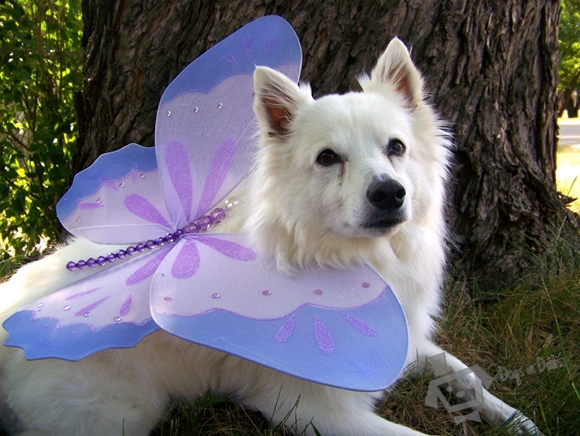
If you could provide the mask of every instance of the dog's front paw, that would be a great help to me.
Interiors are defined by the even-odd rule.
[[[533,421],[522,413],[516,410],[509,418],[507,422],[506,421],[506,426],[510,433],[520,436],[532,436],[530,435],[538,436],[542,436],[543,434]]]

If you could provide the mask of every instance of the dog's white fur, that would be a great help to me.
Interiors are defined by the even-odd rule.
[[[424,101],[421,78],[403,44],[395,38],[379,60],[371,75],[360,80],[364,92],[327,96],[314,101],[308,86],[299,86],[267,67],[255,70],[255,109],[260,127],[260,145],[255,169],[235,195],[242,200],[217,230],[247,232],[261,255],[275,258],[280,269],[288,273],[312,264],[342,266],[365,262],[373,266],[389,283],[405,308],[410,330],[409,364],[443,352],[430,338],[434,328],[433,318],[440,314],[441,289],[445,260],[443,207],[449,155],[447,138],[435,113]],[[312,434],[311,421],[322,435],[411,435],[419,433],[381,418],[372,411],[375,403],[384,394],[352,392],[306,382],[229,355],[186,342],[161,331],[150,335],[132,349],[102,351],[75,363],[58,360],[26,361],[21,350],[2,346],[0,353],[1,422],[12,432],[54,435],[147,435],[173,396],[192,399],[208,391],[229,394],[246,406],[256,408],[275,423],[280,422],[300,398],[291,423]],[[76,239],[43,259],[21,268],[1,289],[0,315],[2,320],[21,307],[94,271],[70,273],[62,268],[68,260],[110,253],[111,248]],[[404,187],[404,202],[395,212],[398,221],[389,225],[371,225],[376,219],[366,191],[376,181],[394,180]],[[491,423],[501,424],[516,411],[486,391],[484,404],[479,411]],[[338,160],[325,166],[316,159],[324,151],[332,150]],[[456,371],[467,367],[447,353],[447,363]],[[404,143],[406,150],[388,148],[394,139]],[[533,431],[536,427],[529,422],[520,429]]]

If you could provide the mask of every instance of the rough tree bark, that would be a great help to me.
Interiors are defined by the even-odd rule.
[[[493,286],[507,278],[520,277],[528,266],[528,251],[540,252],[550,244],[551,229],[568,215],[555,187],[557,46],[559,3],[553,0],[387,0],[379,1],[355,0],[328,2],[317,0],[172,0],[163,2],[148,0],[84,0],[85,34],[84,90],[78,101],[81,134],[74,156],[74,171],[87,167],[99,154],[133,142],[152,146],[156,106],[165,87],[189,62],[242,25],[264,14],[280,14],[290,22],[302,41],[304,56],[303,78],[312,84],[315,95],[357,89],[356,76],[369,69],[390,39],[398,34],[412,49],[412,56],[424,74],[433,102],[449,122],[456,146],[448,218],[454,236],[453,271],[460,277],[478,276],[486,286]]]

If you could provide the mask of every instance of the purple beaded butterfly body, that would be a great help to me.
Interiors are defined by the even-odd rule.
[[[385,388],[397,379],[406,359],[408,336],[404,312],[390,288],[370,267],[362,266],[353,270],[308,270],[295,277],[282,276],[249,248],[242,234],[204,233],[227,218],[228,200],[223,208],[216,207],[247,173],[252,163],[254,129],[252,73],[256,65],[271,66],[297,81],[302,57],[296,34],[282,18],[271,16],[254,21],[227,38],[188,66],[168,87],[161,99],[156,122],[155,149],[132,144],[98,158],[92,166],[79,174],[56,208],[62,223],[73,234],[103,244],[134,244],[103,257],[69,262],[68,270],[105,266],[99,271],[29,305],[6,320],[3,326],[10,333],[4,345],[22,347],[28,359],[53,357],[75,361],[103,349],[133,347],[145,336],[160,328],[181,338],[239,356],[301,378],[342,388],[369,391]]]

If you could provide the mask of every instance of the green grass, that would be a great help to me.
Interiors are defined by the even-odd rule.
[[[293,409],[289,410],[283,422],[273,428],[268,421],[257,412],[243,409],[227,398],[215,396],[209,393],[196,400],[194,404],[183,401],[176,401],[168,411],[163,419],[151,434],[153,436],[169,436],[176,435],[199,436],[220,436],[225,435],[252,436],[258,435],[269,436],[279,436],[300,435],[301,433],[293,432],[296,428],[296,422],[293,418]],[[316,431],[315,427],[311,427]]]
[[[0,283],[7,280],[12,274],[12,273],[16,271],[18,267],[22,265],[26,262],[21,259],[17,259],[13,257],[8,257],[5,259],[0,259]]]

